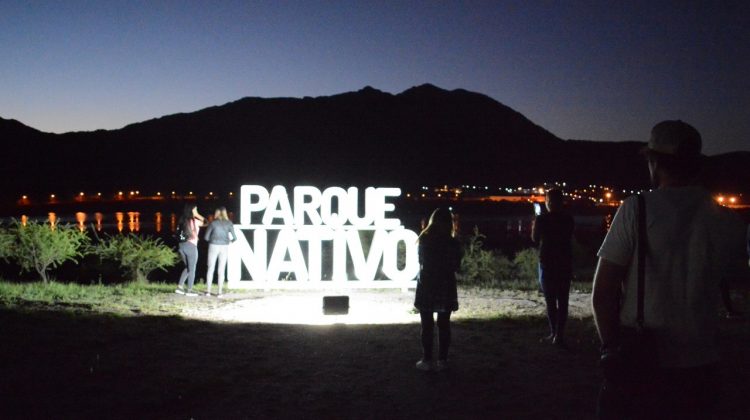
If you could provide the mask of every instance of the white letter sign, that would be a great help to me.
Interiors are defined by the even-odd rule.
[[[403,288],[414,287],[414,280],[419,270],[417,250],[417,234],[403,226],[398,218],[389,217],[396,207],[388,200],[401,195],[400,188],[367,188],[362,192],[357,188],[330,187],[322,191],[316,187],[300,186],[294,188],[291,196],[284,186],[275,186],[269,191],[263,186],[245,185],[240,188],[240,223],[234,226],[238,240],[229,247],[228,280],[230,288]]]

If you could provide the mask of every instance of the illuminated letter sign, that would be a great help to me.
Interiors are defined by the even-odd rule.
[[[229,287],[234,288],[406,288],[412,286],[419,269],[416,233],[405,228],[399,219],[390,216],[396,207],[388,199],[400,196],[400,188],[367,188],[362,192],[356,187],[347,188],[331,187],[324,190],[309,186],[297,186],[291,192],[282,186],[274,186],[270,192],[264,187],[256,185],[243,185],[240,191],[240,220],[235,229],[238,240],[229,247],[228,270]]]

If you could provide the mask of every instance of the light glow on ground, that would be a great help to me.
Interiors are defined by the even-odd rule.
[[[322,325],[345,324],[351,325],[419,323],[419,315],[413,312],[414,291],[404,293],[400,291],[372,292],[351,291],[321,292],[308,292],[273,294],[263,294],[256,297],[234,301],[213,309],[187,310],[185,315],[194,318],[217,321],[309,325]],[[323,315],[323,296],[346,295],[350,298],[348,315]]]
[[[414,290],[404,291],[391,289],[340,289],[336,290],[274,290],[268,291],[256,290],[250,291],[232,290],[224,298],[208,297],[187,298],[175,296],[183,305],[182,316],[189,318],[217,322],[319,325],[347,324],[352,325],[393,324],[419,324],[419,315],[413,311]],[[543,296],[537,291],[470,289],[458,289],[459,310],[452,315],[452,320],[473,319],[491,319],[499,317],[544,317],[546,313]],[[590,293],[573,290],[570,295],[569,317],[574,318],[591,317]],[[323,315],[323,296],[335,296],[348,295],[350,299],[349,315]]]

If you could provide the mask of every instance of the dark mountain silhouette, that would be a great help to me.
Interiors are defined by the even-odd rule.
[[[190,113],[170,115],[113,130],[56,134],[43,133],[13,120],[0,119],[0,134],[4,151],[0,156],[1,174],[8,184],[2,194],[64,192],[123,189],[196,191],[235,190],[244,183],[333,185],[394,185],[405,186],[472,183],[492,185],[525,185],[557,180],[577,184],[595,183],[631,187],[647,186],[647,171],[638,151],[643,144],[562,140],[508,107],[484,95],[463,90],[447,91],[427,84],[393,95],[370,87],[354,92],[315,98],[248,98]],[[711,169],[734,170],[732,182],[749,184],[741,169],[749,166],[750,152],[711,157]]]

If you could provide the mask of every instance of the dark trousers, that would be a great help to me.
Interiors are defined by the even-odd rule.
[[[637,384],[619,386],[605,381],[600,392],[597,408],[597,418],[604,420],[637,419],[710,419],[717,403],[720,384],[717,364],[681,369],[660,369],[649,379]]]
[[[433,317],[433,312],[420,311],[421,323],[421,338],[423,350],[423,358],[426,362],[432,360],[433,354],[433,343],[434,327],[435,321]],[[451,341],[450,318],[451,312],[437,312],[437,318],[439,349],[439,360],[447,360],[448,351]]]
[[[560,338],[564,338],[564,331],[568,316],[568,311],[569,293],[572,275],[570,268],[557,268],[553,266],[549,266],[539,265],[539,279],[541,288],[545,298],[548,320],[551,334]]]

